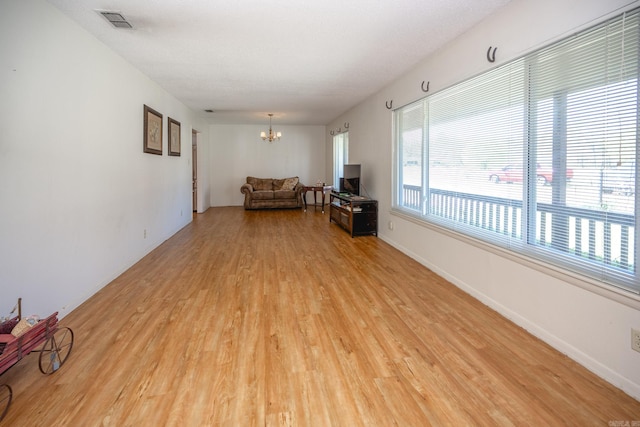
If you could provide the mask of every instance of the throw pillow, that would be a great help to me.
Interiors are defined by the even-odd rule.
[[[283,183],[282,190],[286,190],[290,191],[293,190],[298,183],[300,178],[296,177],[291,177],[293,178],[286,178]]]

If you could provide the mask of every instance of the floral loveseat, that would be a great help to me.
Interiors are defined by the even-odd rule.
[[[298,177],[294,177],[281,179],[246,177],[246,183],[241,186],[241,192],[245,195],[244,204],[244,209],[251,209],[290,208],[301,208],[303,204],[303,191],[304,185],[300,182]]]

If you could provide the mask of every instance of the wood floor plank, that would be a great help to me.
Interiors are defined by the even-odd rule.
[[[640,422],[640,403],[596,376],[427,269],[374,236],[352,238],[320,212],[295,210],[245,211],[240,207],[211,208],[60,321],[75,330],[75,346],[67,363],[55,375],[41,376],[34,352],[1,376],[0,381],[14,388],[14,401],[2,425],[21,426],[158,426],[288,426],[601,425],[614,421]]]

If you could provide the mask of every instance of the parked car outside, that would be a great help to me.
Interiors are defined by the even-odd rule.
[[[489,177],[489,181],[496,183],[504,182],[509,183],[522,183],[524,174],[521,166],[508,165],[499,170],[490,172]],[[537,165],[536,176],[538,183],[542,185],[550,185],[553,181],[553,171],[551,168],[547,168]],[[569,168],[566,169],[567,180],[571,180],[573,177],[573,170]]]
[[[635,194],[635,165],[623,166],[610,168],[606,168],[601,171],[601,185],[603,193],[610,193],[628,196]]]

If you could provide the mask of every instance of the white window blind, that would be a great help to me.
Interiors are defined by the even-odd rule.
[[[397,110],[395,114],[397,165],[395,207],[438,224],[526,255],[637,293],[640,289],[637,273],[636,195],[638,96],[638,11],[634,10]]]

